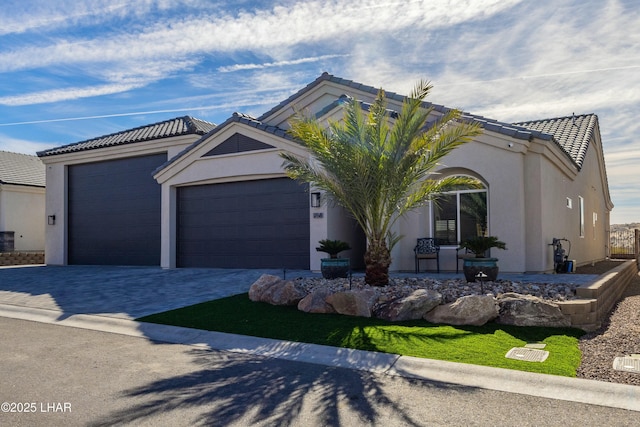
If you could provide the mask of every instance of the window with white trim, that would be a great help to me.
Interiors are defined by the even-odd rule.
[[[433,235],[439,245],[457,245],[462,241],[468,238],[481,235],[487,235],[488,218],[487,213],[487,188],[480,184],[484,188],[464,188],[442,194],[432,205]]]

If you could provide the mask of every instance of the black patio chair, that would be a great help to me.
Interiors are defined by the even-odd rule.
[[[440,246],[436,242],[434,238],[417,238],[417,244],[414,249],[415,257],[415,270],[416,274],[419,273],[419,262],[422,260],[435,260],[436,262],[437,271],[439,274],[439,256]]]

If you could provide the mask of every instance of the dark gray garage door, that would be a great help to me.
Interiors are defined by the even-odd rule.
[[[182,267],[251,268],[286,268],[309,269],[309,197],[306,186],[287,178],[272,179],[185,187],[178,188],[177,257],[177,266]]]
[[[88,265],[160,265],[160,242],[161,188],[150,174],[167,159],[166,153],[148,156],[69,166],[68,173],[68,263]]]

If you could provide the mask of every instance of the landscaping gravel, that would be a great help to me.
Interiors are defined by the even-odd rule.
[[[581,337],[579,345],[582,352],[582,362],[577,373],[578,378],[582,378],[640,386],[640,373],[619,371],[613,369],[613,362],[616,357],[623,357],[635,354],[640,354],[640,276],[636,276],[628,288],[622,299],[614,308],[600,329]]]
[[[386,301],[393,300],[407,296],[417,289],[431,289],[443,295],[443,303],[455,302],[460,297],[468,295],[481,295],[491,294],[496,297],[502,294],[510,292],[536,296],[546,300],[557,301],[563,301],[575,299],[575,288],[579,285],[571,284],[517,282],[502,280],[498,280],[494,282],[474,283],[469,283],[464,280],[456,279],[438,280],[430,278],[398,278],[392,279],[392,284],[382,287],[372,287],[365,284],[363,277],[354,277],[350,284],[349,279],[336,279],[330,280],[319,278],[304,278],[298,279],[299,284],[309,293],[316,288],[330,289],[334,292],[351,290],[374,289],[381,295],[379,300]]]

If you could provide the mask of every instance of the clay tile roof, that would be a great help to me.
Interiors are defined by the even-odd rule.
[[[566,153],[579,169],[581,169],[594,128],[597,123],[597,116],[593,114],[517,123],[507,123],[477,115],[463,112],[461,119],[480,123],[484,129],[519,139],[528,140],[534,137],[548,141],[553,141]],[[325,72],[319,78],[257,119],[261,120],[288,104],[323,81],[330,81],[334,83],[375,94],[377,94],[378,89],[345,79],[339,78]],[[432,108],[436,111],[445,113],[451,109],[442,105],[424,102],[425,108]],[[388,99],[403,100],[404,96],[396,93],[384,91]],[[325,112],[336,105],[329,105],[320,112]]]
[[[198,119],[186,116],[176,118],[123,131],[87,140],[42,151],[37,153],[38,157],[43,157],[69,153],[101,148],[121,145],[156,139],[172,137],[181,135],[194,134],[202,135],[215,128],[214,124]]]
[[[222,128],[228,124],[233,122],[237,122],[245,124],[256,128],[261,130],[284,138],[291,139],[285,130],[279,127],[262,123],[261,121],[249,115],[237,112],[234,112],[231,118],[228,119],[221,125],[218,127]],[[209,132],[212,134],[213,132]]]
[[[8,184],[41,187],[45,187],[45,167],[38,157],[31,155],[0,151],[0,184]]]
[[[327,81],[357,90],[368,92],[374,95],[378,93],[379,89],[372,86],[365,85],[346,79],[334,76],[325,71],[321,76],[262,115],[256,119],[259,121],[263,121],[280,109],[294,102],[297,98],[301,96],[323,82]],[[533,132],[529,129],[512,124],[499,121],[468,113],[463,113],[461,119],[480,123],[485,129],[508,135],[515,138],[528,140],[533,136],[538,136],[539,132]],[[442,105],[425,102],[423,106],[444,114],[452,109]],[[407,97],[393,92],[385,91],[386,98],[398,101],[402,101]],[[343,102],[341,98],[331,104],[325,107],[319,114],[323,113],[335,107],[335,103]]]
[[[461,118],[467,121],[479,123],[485,130],[502,134],[518,139],[529,140],[533,137],[557,144],[580,170],[581,169],[594,128],[597,123],[597,116],[593,114],[515,123],[507,123],[477,115],[463,112]],[[334,76],[325,72],[315,80],[256,119],[258,121],[263,121],[279,110],[286,107],[321,83],[327,81],[357,90],[377,94],[379,89],[349,80]],[[443,113],[450,112],[450,108],[441,105],[424,102],[425,108],[432,108],[436,111]],[[316,116],[322,116],[344,100],[344,95],[337,100],[323,108]],[[392,92],[385,91],[387,98],[402,101],[405,96]]]
[[[593,114],[584,114],[586,115],[571,116],[517,123],[516,125],[547,134],[552,135],[555,141],[571,158],[578,167],[582,168],[589,144],[598,121],[597,115]]]

